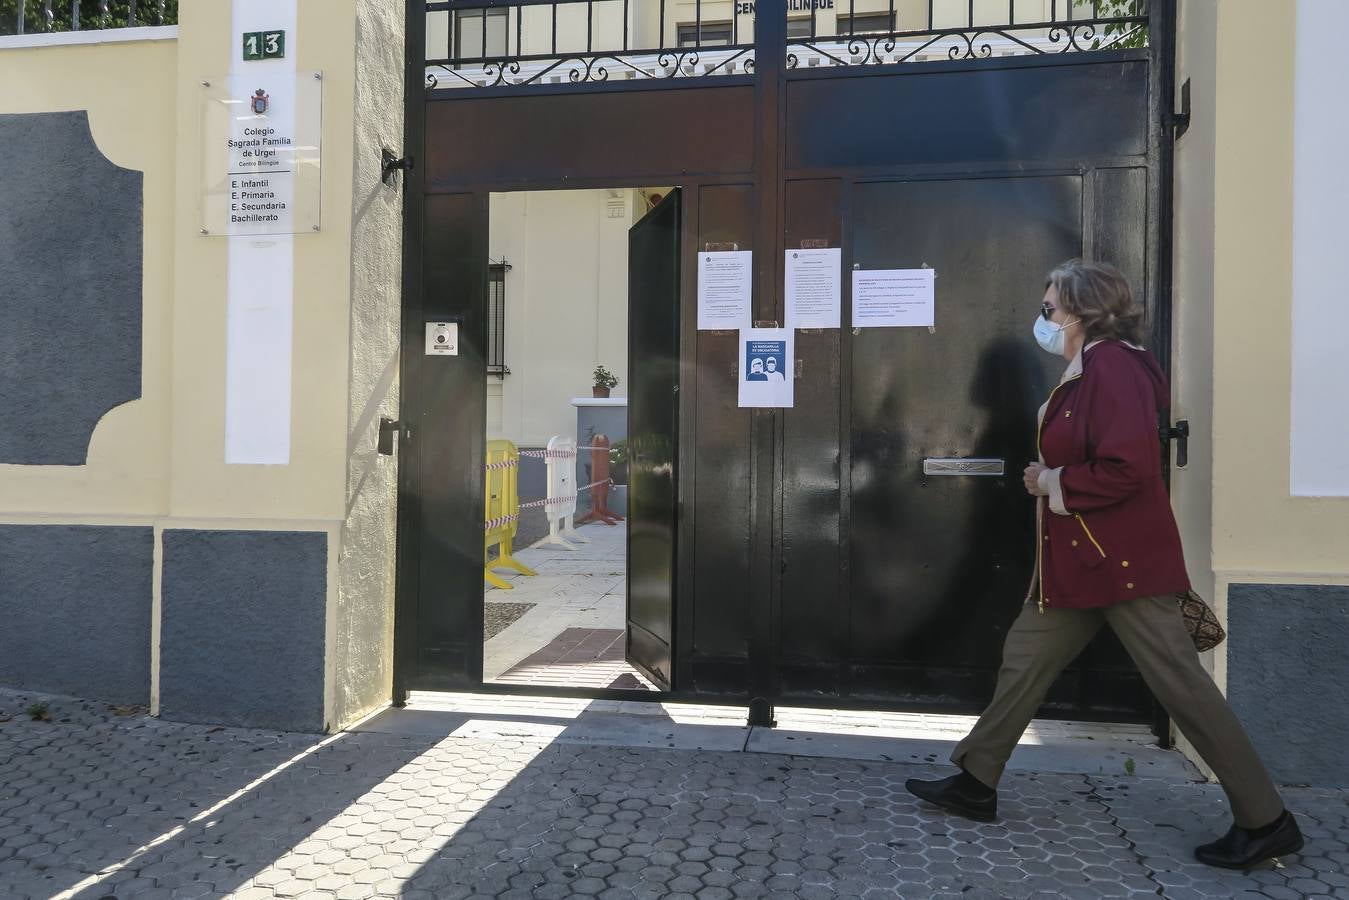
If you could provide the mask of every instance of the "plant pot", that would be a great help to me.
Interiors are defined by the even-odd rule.
[[[593,398],[609,398],[611,389],[607,387],[597,386],[592,386]]]

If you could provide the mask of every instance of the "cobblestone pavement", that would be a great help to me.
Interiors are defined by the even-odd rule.
[[[174,724],[98,704],[46,697],[52,721],[33,721],[23,712],[35,698],[0,692],[0,897],[415,897],[436,898],[691,897],[1081,898],[1096,897],[1349,898],[1349,810],[1345,791],[1289,790],[1309,841],[1306,854],[1249,875],[1211,871],[1191,861],[1191,846],[1227,828],[1221,793],[1213,786],[1138,777],[1008,774],[999,824],[979,827],[921,807],[902,791],[903,779],[936,771],[910,765],[754,754],[354,733],[327,738]]]

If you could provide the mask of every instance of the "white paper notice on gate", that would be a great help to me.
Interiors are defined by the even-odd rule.
[[[935,270],[928,268],[905,269],[854,270],[853,275],[853,312],[852,323],[854,327],[931,327],[935,325]]]
[[[743,408],[791,408],[794,404],[793,330],[786,328],[746,328],[739,331],[739,406]]]
[[[841,296],[841,248],[786,250],[785,271],[785,325],[790,328],[840,328]]]
[[[737,330],[751,325],[752,270],[752,251],[702,251],[698,257],[698,330]]]

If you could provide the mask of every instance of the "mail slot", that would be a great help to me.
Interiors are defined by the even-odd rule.
[[[924,458],[923,463],[923,475],[932,475],[951,476],[955,475],[978,476],[1001,476],[1005,474],[1005,461],[1001,459],[967,458]]]

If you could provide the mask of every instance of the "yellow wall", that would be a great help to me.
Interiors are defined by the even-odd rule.
[[[337,521],[344,517],[347,422],[351,222],[351,193],[355,15],[352,1],[300,0],[295,46],[297,71],[323,71],[322,231],[294,238],[294,322],[291,462],[285,466],[225,465],[224,449],[226,350],[224,340],[199,341],[199,336],[226,334],[225,290],[228,238],[198,235],[202,152],[196,145],[202,82],[226,74],[234,48],[230,4],[199,0],[181,4],[177,106],[181,128],[178,158],[176,286],[179,300],[174,322],[173,345],[181,350],[174,362],[173,435],[171,512],[175,515],[245,518],[296,518]]]
[[[1295,23],[1293,15],[1269,16],[1267,4],[1251,0],[1229,0],[1218,5],[1217,32],[1214,274],[1213,565],[1222,580],[1268,581],[1311,577],[1324,581],[1349,579],[1349,499],[1292,497],[1290,491],[1290,427],[1292,299],[1292,196]]]
[[[199,235],[201,82],[225,74],[233,50],[229,4],[200,0],[182,3],[180,39],[0,50],[0,83],[22,86],[0,95],[0,113],[88,110],[95,142],[114,163],[145,173],[143,398],[113,410],[97,425],[86,467],[0,466],[0,514],[13,522],[50,517],[124,521],[147,517],[340,521],[345,515],[353,144],[354,2],[341,3],[351,15],[339,15],[331,0],[300,0],[297,69],[324,71],[322,232],[295,238],[292,458],[288,466],[226,466],[224,457],[226,238]]]
[[[402,188],[379,183],[379,146],[402,146],[400,49],[361,60],[365,105],[357,122],[358,26],[381,47],[401,48],[401,14],[391,17],[368,0],[298,0],[298,34],[289,36],[297,70],[323,72],[322,230],[294,237],[291,456],[287,466],[225,465],[227,255],[230,238],[200,235],[202,83],[226,75],[237,52],[229,2],[182,0],[179,28],[160,31],[161,39],[125,42],[116,34],[101,35],[102,43],[61,43],[25,49],[0,46],[0,113],[88,110],[94,141],[112,162],[144,173],[144,293],[142,398],[111,411],[96,427],[86,466],[0,466],[0,522],[151,523],[158,534],[176,528],[316,531],[329,536],[325,721],[336,728],[388,698],[391,655],[393,564],[393,460],[373,454],[378,414],[396,416]],[[152,703],[157,704],[160,572],[155,565]],[[353,303],[354,283],[361,287],[360,303]],[[353,328],[363,336],[353,347]]]
[[[63,521],[126,521],[166,514],[170,503],[168,473],[172,370],[169,336],[173,319],[173,250],[175,230],[175,164],[179,153],[176,97],[177,43],[170,40],[0,50],[0,114],[88,110],[91,131],[98,148],[116,165],[143,172],[144,210],[143,266],[144,302],[141,399],[115,408],[100,421],[92,437],[87,465],[78,467],[0,465],[0,516],[11,522],[41,521],[53,515]],[[99,76],[115,71],[117,78]]]

